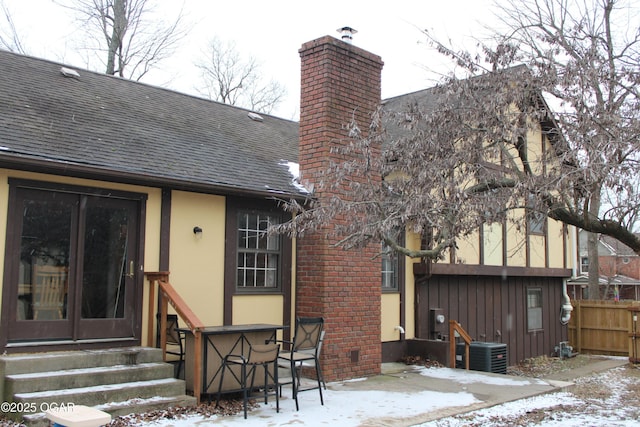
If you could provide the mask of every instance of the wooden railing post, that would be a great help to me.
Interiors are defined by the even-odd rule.
[[[147,347],[154,347],[154,329],[155,321],[152,317],[156,311],[156,285],[160,280],[168,281],[169,272],[144,272],[150,284],[149,289],[148,312],[147,339]]]
[[[144,272],[150,283],[150,290],[149,313],[148,318],[149,322],[148,329],[150,338],[153,334],[154,315],[155,309],[155,287],[156,281],[158,286],[158,293],[160,301],[160,331],[166,331],[166,319],[169,303],[173,307],[180,318],[184,321],[194,337],[194,365],[193,392],[198,404],[200,403],[202,388],[202,340],[201,331],[205,328],[202,322],[188,306],[168,281],[169,272]],[[166,360],[166,333],[160,333],[160,345],[163,355],[163,360]],[[148,337],[149,346],[152,346],[153,340]]]
[[[464,340],[465,344],[465,369],[469,371],[469,346],[472,341],[471,337],[462,327],[458,322],[454,320],[449,320],[450,354],[450,368],[456,368],[456,342],[455,340],[456,336],[460,336]]]

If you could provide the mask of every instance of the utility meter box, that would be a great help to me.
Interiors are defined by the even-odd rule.
[[[431,308],[429,312],[430,338],[433,339],[444,340],[448,332],[447,324],[443,308]]]

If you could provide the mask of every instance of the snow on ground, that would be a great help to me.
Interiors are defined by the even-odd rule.
[[[521,386],[529,385],[533,382],[546,383],[543,381],[529,378],[503,377],[493,377],[485,375],[476,371],[471,371],[437,368],[425,368],[419,370],[420,374],[426,376],[433,378],[452,380],[460,384],[482,383],[489,385],[498,385]]]
[[[576,380],[576,386],[570,391],[548,394],[506,403],[492,407],[456,416],[441,419],[419,425],[419,427],[502,427],[506,425],[553,427],[584,427],[599,426],[616,427],[639,426],[638,415],[640,411],[636,401],[628,399],[630,394],[637,398],[637,391],[640,386],[640,376],[628,377],[624,368],[618,368],[610,371]]]
[[[246,421],[241,413],[233,416],[214,416],[206,419],[201,416],[191,416],[167,420],[151,421],[138,425],[164,427],[210,426],[241,426],[245,427],[306,425],[340,427],[389,425],[389,419],[401,419],[453,407],[465,406],[480,402],[470,393],[464,392],[450,393],[430,391],[408,393],[385,391],[364,391],[342,388],[340,383],[332,383],[324,393],[325,405],[320,405],[317,391],[307,391],[299,395],[300,411],[295,412],[295,403],[290,396],[290,390],[285,389],[279,414],[275,412],[275,399],[271,395],[267,406],[260,399],[258,408],[250,411]],[[640,413],[639,403],[640,371],[622,367],[599,374],[578,379],[575,387],[570,391],[558,392],[515,401],[476,411],[421,424],[420,427],[484,427],[513,425],[528,426],[559,427],[614,426],[618,427],[637,426]],[[422,368],[419,374],[460,382],[480,382],[495,386],[527,384],[513,377],[498,377],[440,368]]]
[[[249,427],[303,425],[342,427],[353,427],[361,425],[363,420],[381,418],[403,418],[447,407],[468,405],[478,402],[471,393],[444,393],[429,391],[414,393],[404,393],[381,391],[339,391],[329,389],[323,392],[325,406],[320,405],[318,391],[309,391],[298,394],[301,411],[295,412],[295,403],[289,395],[281,400],[280,414],[275,412],[275,399],[270,396],[268,405],[264,405],[264,401],[259,399],[260,407],[249,412],[246,421],[242,414],[226,417],[217,416],[205,419],[200,416],[192,416],[185,418],[152,422],[143,425],[150,426],[177,427],[219,425],[232,427],[237,426]]]

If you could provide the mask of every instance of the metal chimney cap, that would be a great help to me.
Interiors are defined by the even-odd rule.
[[[342,34],[342,40],[350,44],[353,38],[353,35],[357,33],[357,30],[347,26],[340,28],[336,31]]]

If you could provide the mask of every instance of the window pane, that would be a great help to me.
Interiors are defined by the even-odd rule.
[[[264,287],[265,285],[265,272],[262,268],[262,270],[257,270],[255,271],[256,285],[258,287]]]
[[[277,270],[273,269],[269,269],[271,270],[266,271],[265,285],[266,287],[270,287],[272,288],[277,286]]]
[[[55,195],[49,195],[46,200],[25,200],[23,207],[23,224],[21,236],[20,259],[20,269],[17,320],[58,320],[67,318],[67,296],[72,210],[72,206],[68,201],[55,199]]]
[[[245,286],[250,287],[255,287],[255,271],[248,268],[245,272],[245,278],[246,276],[245,282]]]
[[[245,275],[246,269],[242,268],[238,268],[237,273],[237,280],[238,286],[246,286],[246,279]]]
[[[246,229],[239,229],[238,232],[238,247],[241,248],[247,248],[247,244],[248,238]]]
[[[528,232],[532,234],[544,234],[544,227],[546,218],[544,214],[531,208],[529,208],[526,216],[528,223]],[[534,206],[533,196],[529,196],[529,206]]]
[[[258,235],[257,231],[253,230],[248,230],[246,234],[246,248],[251,249],[257,248],[258,246]]]
[[[256,258],[257,254],[253,253],[247,253],[249,254],[245,254],[245,258],[246,264],[245,263],[246,268],[250,269],[254,269],[256,266]]]
[[[256,267],[259,269],[264,269],[266,266],[266,259],[267,255],[265,254],[255,254],[257,260],[256,265]]]
[[[100,205],[86,207],[86,223],[84,241],[84,251],[82,295],[82,318],[120,318],[124,317],[125,292],[125,279],[127,272],[127,243],[129,239],[128,232],[128,211],[124,208],[111,208]]]
[[[542,317],[543,319],[542,306],[542,290],[539,288],[532,288],[527,290],[527,314],[528,330],[539,330],[543,328]]]

